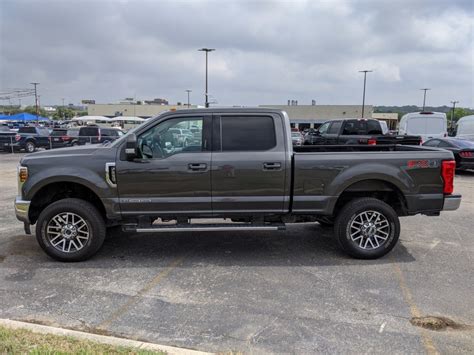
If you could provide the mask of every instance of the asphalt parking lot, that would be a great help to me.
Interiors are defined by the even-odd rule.
[[[338,250],[331,231],[316,224],[295,225],[282,232],[241,232],[144,235],[128,235],[120,233],[106,240],[103,248],[92,260],[66,265],[49,259],[38,246],[34,237],[23,234],[23,225],[15,219],[12,202],[16,193],[16,166],[22,154],[0,154],[0,318],[30,321],[207,351],[257,353],[267,352],[308,354],[316,352],[343,353],[472,353],[474,349],[474,171],[456,175],[455,190],[464,196],[459,211],[445,212],[439,217],[416,216],[402,219],[401,241],[391,254],[379,260],[365,261],[350,259]],[[410,324],[410,318],[429,315],[447,317],[457,324],[439,332]]]

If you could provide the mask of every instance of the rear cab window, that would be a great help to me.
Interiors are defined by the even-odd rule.
[[[214,147],[214,150],[220,150],[224,152],[233,151],[263,151],[273,149],[276,145],[276,135],[274,121],[271,116],[224,116],[220,117],[221,127],[220,131],[221,135],[220,146]]]

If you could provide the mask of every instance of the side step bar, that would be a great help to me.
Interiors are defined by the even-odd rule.
[[[271,224],[267,225],[263,224],[223,224],[180,224],[175,225],[170,225],[150,227],[139,227],[135,225],[124,225],[123,230],[127,232],[145,233],[176,232],[183,232],[187,231],[191,232],[224,231],[269,231],[284,230],[286,229],[284,224]]]

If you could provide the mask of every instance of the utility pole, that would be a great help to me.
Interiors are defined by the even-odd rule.
[[[215,51],[215,49],[209,48],[202,48],[197,50],[205,52],[205,60],[206,58],[205,67],[205,107],[207,108],[209,107],[208,92],[208,53],[214,51]]]
[[[455,107],[458,102],[459,104],[459,101],[456,101],[454,100],[450,102],[453,104],[451,118],[451,130],[455,131],[454,130],[454,124]]]
[[[364,73],[364,78],[363,93],[362,110],[362,112],[361,117],[364,118],[365,102],[366,84],[366,79],[367,73],[372,72],[374,71],[370,70],[362,70],[358,72]]]
[[[426,111],[425,110],[426,97],[426,93],[428,90],[432,90],[429,88],[424,88],[420,89],[420,90],[424,91],[424,95],[423,102],[422,112]]]
[[[187,93],[187,105],[189,109],[190,107],[190,93],[193,91],[188,89],[184,91],[188,92]]]
[[[35,103],[36,121],[37,126],[39,123],[39,110],[38,103],[37,86],[41,83],[35,82],[29,83],[33,85],[34,85],[35,99]]]

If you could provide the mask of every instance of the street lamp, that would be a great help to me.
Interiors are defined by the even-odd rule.
[[[188,92],[187,93],[187,105],[189,109],[190,107],[190,93],[193,91],[188,89],[184,91]]]
[[[432,90],[429,88],[423,88],[419,90],[425,91],[424,92],[423,105],[422,112],[426,111],[425,110],[426,97],[426,93],[428,90]]]
[[[374,71],[370,70],[362,70],[358,72],[364,73],[364,78],[363,95],[362,109],[362,113],[361,117],[364,118],[365,102],[366,83],[366,77],[367,73],[372,72]]]
[[[206,63],[205,68],[205,107],[207,108],[209,107],[208,94],[208,53],[214,51],[215,51],[215,49],[209,48],[202,48],[197,50],[205,52]]]
[[[33,85],[34,85],[35,99],[35,107],[37,126],[39,123],[39,110],[38,103],[37,86],[41,83],[35,82],[29,83]]]
[[[454,118],[455,112],[455,105],[460,102],[454,100],[450,102],[453,104],[451,118],[451,128],[452,130],[454,126],[453,125]]]

